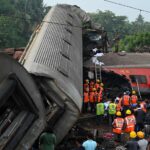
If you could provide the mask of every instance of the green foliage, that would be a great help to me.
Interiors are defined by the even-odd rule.
[[[26,46],[30,36],[35,28],[41,21],[43,19],[44,13],[43,0],[31,0],[33,1],[27,0],[1,0],[0,3],[0,44],[0,48],[13,47],[22,47]]]
[[[145,22],[144,19],[140,13],[134,22],[129,22],[126,16],[116,16],[113,12],[109,11],[101,12],[103,11],[99,11],[95,13],[90,13],[90,15],[93,21],[102,25],[108,33],[109,41],[112,42],[112,47],[115,43],[115,34],[119,32],[119,36],[121,40],[122,39],[119,44],[119,49],[121,50],[130,51],[134,51],[136,47],[137,48],[141,48],[141,47],[146,45],[150,45],[149,33],[150,29],[150,22]],[[114,50],[114,47],[113,48]]]
[[[93,22],[101,24],[105,29],[107,31],[110,38],[114,38],[113,37],[115,33],[115,32],[119,32],[122,35],[124,35],[124,33],[128,33],[129,32],[128,28],[129,30],[129,26],[130,26],[126,16],[116,16],[113,12],[109,11],[101,12],[103,11],[99,11],[96,13],[90,13],[91,19],[92,17]]]
[[[136,49],[139,49],[145,46],[150,46],[150,32],[147,32],[143,33],[138,33],[133,35],[129,35],[127,36],[119,42],[119,47],[121,51],[123,50],[127,51],[131,51],[132,52],[136,51]]]

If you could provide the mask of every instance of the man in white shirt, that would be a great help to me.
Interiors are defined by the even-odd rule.
[[[145,139],[144,138],[144,132],[140,131],[138,132],[137,133],[137,137],[139,138],[138,142],[139,148],[139,150],[146,150],[148,145],[148,141]]]
[[[87,140],[85,142],[84,141],[82,145],[85,149],[86,150],[96,150],[97,145],[96,141],[93,140],[93,136],[90,132],[87,137]]]

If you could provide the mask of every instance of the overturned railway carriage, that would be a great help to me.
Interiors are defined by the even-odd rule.
[[[62,140],[62,139],[76,121],[78,117],[79,113],[81,109],[82,99],[81,97],[82,93],[82,38],[81,21],[77,15],[73,11],[71,6],[65,5],[58,5],[52,8],[50,12],[45,17],[41,26],[36,34],[24,57],[21,61],[28,72],[37,77],[37,81],[45,97],[45,101],[52,104],[56,104],[57,108],[55,113],[54,122],[48,114],[48,124],[51,124],[57,137],[58,142]]]
[[[82,39],[81,16],[74,11],[78,8],[67,5],[57,5],[51,9],[44,19],[41,25],[32,36],[20,61],[24,68],[8,56],[0,53],[0,66],[1,70],[0,79],[0,94],[1,106],[0,139],[0,149],[14,149],[21,150],[30,148],[41,133],[47,126],[52,128],[57,138],[57,144],[61,141],[76,121],[78,118],[82,105],[82,67],[83,69],[82,60]],[[4,68],[4,64],[9,67]]]

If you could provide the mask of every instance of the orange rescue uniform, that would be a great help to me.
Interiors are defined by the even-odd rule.
[[[90,103],[93,103],[94,102],[94,98],[95,92],[90,92],[89,99]]]
[[[96,83],[95,86],[96,89],[100,88],[100,84],[98,83]]]
[[[115,120],[114,118],[113,127],[113,132],[117,134],[121,134],[122,133],[122,129],[124,124],[124,119],[119,117],[118,116]]]
[[[91,93],[92,92],[94,87],[94,82],[92,80],[89,85],[89,89]]]
[[[126,127],[124,131],[128,133],[132,131],[134,131],[136,122],[136,120],[134,115],[130,115],[124,118],[126,119],[123,121],[125,121]]]
[[[128,95],[124,95],[122,99],[122,105],[125,106],[129,106],[130,104],[130,96]]]
[[[90,84],[86,83],[84,85],[84,91],[87,89],[89,89],[89,85]]]
[[[84,103],[88,103],[89,101],[89,93],[88,92],[84,92]]]
[[[137,104],[138,97],[136,95],[132,95],[131,98],[131,104]]]

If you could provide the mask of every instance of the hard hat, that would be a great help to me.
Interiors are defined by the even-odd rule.
[[[126,92],[122,93],[125,95],[126,95]]]
[[[104,84],[103,83],[100,84],[103,88]]]
[[[142,138],[144,138],[144,132],[140,131],[138,132],[137,133],[137,137]]]
[[[132,91],[132,94],[136,94],[136,92],[134,91]]]
[[[96,88],[91,89],[94,91],[96,91]]]
[[[98,79],[95,81],[98,83],[100,83],[100,80]]]
[[[89,83],[89,80],[87,79],[86,78],[85,83]]]
[[[129,110],[126,110],[126,114],[129,115],[131,114],[131,110],[127,109]]]
[[[116,116],[121,116],[121,112],[119,111],[117,111],[116,114]]]
[[[130,134],[130,138],[136,138],[136,132],[135,131],[131,131]]]

